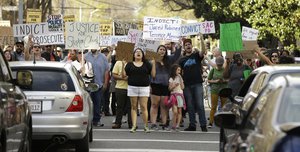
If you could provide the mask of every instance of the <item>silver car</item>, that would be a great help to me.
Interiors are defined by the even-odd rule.
[[[20,62],[10,62],[10,64],[12,71],[24,70],[28,70],[32,72],[33,83],[31,88],[23,89],[30,103],[32,115],[33,135],[33,139],[54,140],[52,141],[58,144],[62,144],[68,141],[75,144],[76,151],[85,152],[89,152],[89,144],[93,139],[92,123],[93,113],[93,106],[91,98],[85,87],[83,80],[78,72],[71,63],[49,62],[36,62],[34,65],[33,61],[22,61]]]

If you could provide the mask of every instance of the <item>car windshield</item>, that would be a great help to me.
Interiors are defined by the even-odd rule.
[[[278,120],[277,118],[278,123],[282,124],[283,123],[296,122],[300,122],[299,111],[300,113],[300,102],[299,97],[300,91],[300,87],[294,87],[290,88],[287,88],[284,92],[284,94],[282,98],[280,108],[279,106]]]
[[[45,70],[29,69],[32,71],[33,77],[33,81],[32,88],[22,89],[25,91],[75,91],[74,85],[72,80],[70,76],[66,71],[52,70],[47,69],[47,71]],[[15,77],[16,77],[16,73],[14,70],[13,75]]]

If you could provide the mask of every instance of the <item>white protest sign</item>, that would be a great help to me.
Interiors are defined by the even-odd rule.
[[[143,38],[142,37],[143,32],[139,30],[134,29],[130,29],[128,32],[128,36],[127,34],[128,38],[127,41],[133,43],[137,43],[139,38]]]
[[[63,33],[63,16],[60,14],[56,15],[48,15],[47,19],[48,27],[49,32],[54,32]]]
[[[144,51],[148,50],[149,51],[156,52],[158,47],[160,44],[160,42],[158,41],[152,40],[148,40],[140,38],[139,38],[137,43],[135,44],[135,48],[140,48]]]
[[[243,26],[242,29],[242,40],[257,40],[257,39],[259,32],[258,30],[251,28]]]
[[[204,21],[206,22],[201,22],[201,33],[204,34],[208,34],[215,33],[215,26],[214,21]]]
[[[100,35],[100,44],[98,45],[103,46],[111,46],[112,44],[112,36],[110,35]]]
[[[33,42],[35,43],[39,43],[41,45],[47,45],[60,44],[64,44],[64,34],[62,33],[52,33],[54,34],[42,35],[34,35],[33,38]]]
[[[127,37],[128,39],[127,35],[123,35],[125,36],[112,36],[111,39],[111,44],[113,45],[117,45],[118,41],[127,42]]]
[[[47,35],[49,32],[48,28],[48,24],[47,22],[43,22],[43,23],[24,24],[15,24],[13,25],[13,29],[14,37],[21,37],[26,36],[30,34],[35,35]]]
[[[201,23],[192,23],[188,24],[185,24],[181,25],[181,36],[197,35],[200,33],[201,27]]]
[[[148,17],[144,17],[143,35],[143,39],[161,40],[178,41],[180,37],[180,31],[181,21],[180,19],[170,18],[166,18]]]
[[[99,30],[100,28],[99,23],[83,22],[66,22],[66,39],[65,46],[66,44],[66,49],[99,49]]]

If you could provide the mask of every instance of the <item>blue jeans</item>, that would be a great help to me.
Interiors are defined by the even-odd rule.
[[[201,83],[197,84],[194,84],[189,86],[185,86],[184,91],[184,95],[187,107],[187,109],[189,116],[190,127],[196,127],[196,117],[195,113],[197,112],[199,117],[200,126],[206,126],[207,123],[206,120],[204,105],[203,100],[203,87]]]
[[[98,123],[100,121],[101,115],[101,105],[103,101],[103,95],[102,86],[98,91],[94,92],[91,93],[91,98],[92,98],[94,111],[93,112],[93,123]]]

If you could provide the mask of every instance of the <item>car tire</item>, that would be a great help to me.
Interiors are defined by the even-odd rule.
[[[93,142],[93,125],[91,125],[91,128],[89,132],[89,142]]]
[[[89,152],[89,134],[90,134],[88,130],[88,127],[87,130],[86,134],[83,139],[81,139],[77,141],[75,146],[76,150],[76,152]]]

